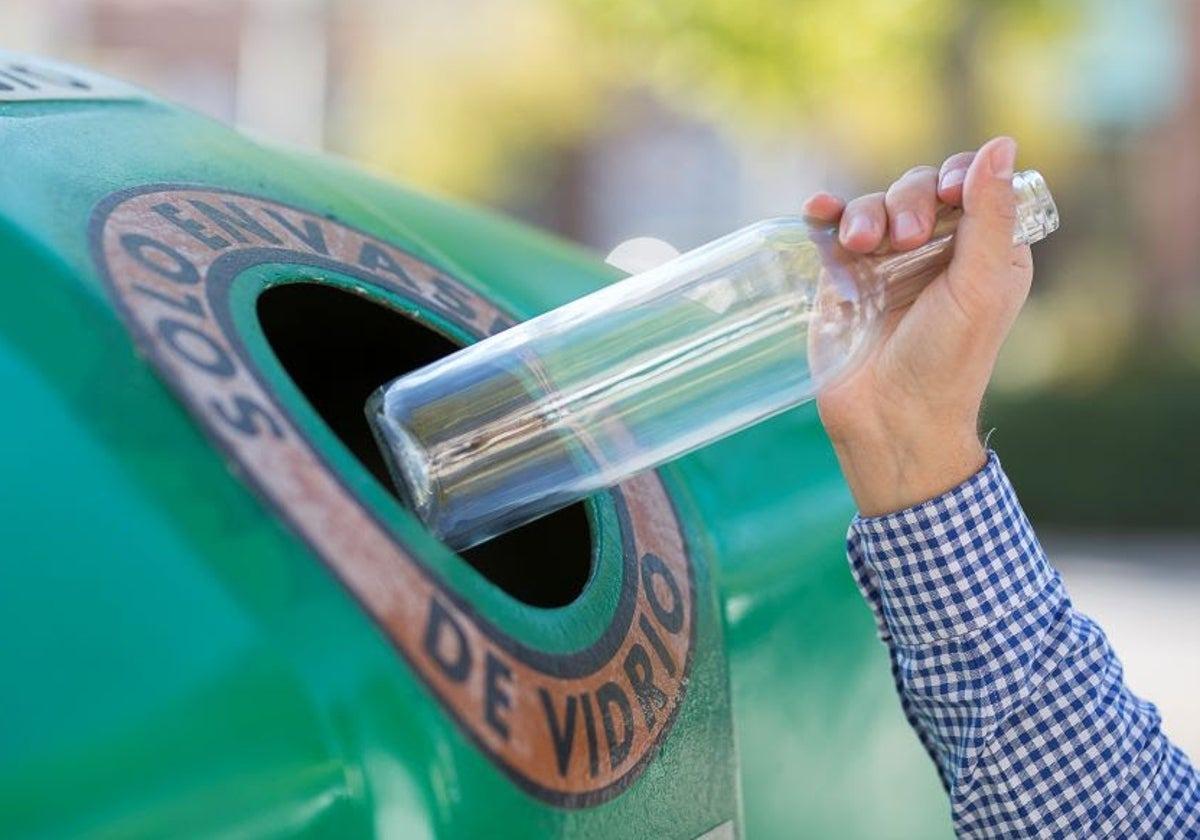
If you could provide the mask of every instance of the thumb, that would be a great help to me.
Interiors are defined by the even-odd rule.
[[[1032,279],[1032,265],[1027,247],[1013,245],[1016,216],[1016,201],[1012,183],[1016,151],[1016,142],[1008,137],[998,137],[985,144],[978,152],[967,172],[963,194],[964,215],[957,229],[955,252],[948,274],[956,296],[972,320],[991,321],[1005,330],[1025,299]]]

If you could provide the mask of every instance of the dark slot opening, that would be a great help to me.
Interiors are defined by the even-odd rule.
[[[363,412],[365,401],[374,390],[391,379],[443,357],[458,348],[449,339],[397,311],[340,288],[312,283],[289,283],[270,288],[258,297],[257,311],[260,324],[279,361],[315,409],[365,467],[388,489],[395,492]],[[579,595],[589,576],[591,563],[591,531],[583,503],[578,503],[461,553],[467,562],[513,597],[531,605],[547,607],[566,605]]]

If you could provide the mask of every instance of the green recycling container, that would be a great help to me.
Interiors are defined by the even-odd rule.
[[[336,159],[267,147],[229,128],[108,78],[40,59],[0,52],[0,806],[0,837],[274,836],[389,837],[949,837],[945,797],[893,694],[886,657],[846,568],[842,542],[852,506],[813,410],[798,409],[460,556],[435,541],[392,495],[362,413],[366,395],[385,380],[614,280],[615,273],[588,253],[501,217],[384,183]]]

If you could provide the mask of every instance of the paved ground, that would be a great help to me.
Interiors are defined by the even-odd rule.
[[[1076,607],[1100,623],[1125,666],[1127,682],[1135,693],[1158,704],[1167,734],[1200,766],[1200,537],[1092,536],[1053,534],[1042,538],[1052,562],[1060,569]]]

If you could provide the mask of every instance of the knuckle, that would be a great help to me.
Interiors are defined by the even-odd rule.
[[[911,193],[907,192],[902,186],[894,185],[886,192],[884,200],[885,207],[891,212],[898,208],[908,206],[914,203]]]
[[[847,213],[863,213],[878,214],[882,209],[884,198],[884,193],[873,193],[861,196],[851,201],[847,206]]]
[[[1017,219],[1017,208],[1015,198],[1009,188],[1002,184],[994,193],[989,203],[991,212],[994,216],[1007,222],[1015,223]]]
[[[932,206],[936,200],[936,181],[935,174],[931,168],[928,173],[922,173],[923,177],[919,180],[911,179],[902,179],[892,184],[885,195],[885,203],[889,209],[896,206],[913,207],[922,209]]]
[[[920,164],[912,167],[905,171],[898,180],[903,181],[913,178],[918,178],[927,176],[936,173],[937,170],[931,165]]]
[[[1029,246],[1020,246],[1013,249],[1009,264],[1009,268],[1016,279],[1027,286],[1032,282],[1034,271],[1034,265]]]
[[[988,178],[976,180],[974,184],[968,183],[966,197],[968,213],[976,213],[992,219],[1015,223],[1017,216],[1016,197],[1010,185],[1002,180]]]
[[[956,168],[964,168],[970,164],[976,153],[974,150],[956,153],[946,158],[940,168],[940,172],[944,172]]]

